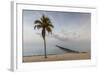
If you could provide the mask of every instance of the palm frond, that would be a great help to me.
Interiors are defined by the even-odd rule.
[[[38,29],[42,28],[42,25],[35,25],[34,28],[35,30],[37,28]]]
[[[55,27],[51,24],[48,25],[53,28]]]
[[[52,28],[54,28],[54,26],[53,26],[51,21],[49,17],[48,17],[43,14],[41,18],[40,19],[35,21],[34,23],[39,25],[35,25],[34,28],[35,30],[37,28],[38,29],[42,28],[43,29],[42,32],[42,37],[45,37],[44,33],[45,35],[47,30],[48,33],[52,33]]]
[[[48,33],[52,33],[52,29],[50,27],[46,27],[46,29]]]
[[[45,16],[44,13],[40,19],[43,23],[45,20]]]
[[[41,24],[43,23],[39,20],[37,20],[33,23],[37,24]]]

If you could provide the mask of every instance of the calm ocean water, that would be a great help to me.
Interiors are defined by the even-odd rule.
[[[23,56],[27,56],[38,55],[44,55],[44,48],[35,48],[37,49],[33,48],[28,49],[24,50],[23,51]],[[54,48],[47,48],[47,52],[48,56],[50,54],[63,54],[67,52],[65,51],[64,51],[56,47]]]

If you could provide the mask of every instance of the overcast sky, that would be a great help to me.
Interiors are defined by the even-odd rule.
[[[84,13],[68,12],[59,12],[43,11],[39,11],[27,10],[23,10],[23,54],[24,56],[31,55],[43,55],[44,53],[43,39],[41,35],[41,30],[34,30],[34,21],[38,19],[44,14],[49,17],[51,21],[54,26],[54,29],[51,30],[53,31],[52,35],[47,33],[46,37],[47,47],[47,53],[50,54],[56,54],[63,53],[65,52],[61,50],[54,45],[57,45],[67,48],[74,50],[88,52],[90,52],[91,47],[90,42],[91,44],[91,14],[89,13]]]

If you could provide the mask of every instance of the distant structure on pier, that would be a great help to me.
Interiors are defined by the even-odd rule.
[[[81,52],[77,51],[66,48],[56,45],[56,47],[57,47],[69,53],[79,53]]]

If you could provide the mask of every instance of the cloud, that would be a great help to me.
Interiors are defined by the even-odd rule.
[[[41,33],[36,32],[38,33],[35,34],[41,36]]]
[[[67,37],[60,34],[54,33],[53,34],[53,38],[60,40],[61,41],[65,41],[70,39],[68,38]]]
[[[80,35],[78,33],[74,32],[68,32],[64,33],[66,32],[63,32],[59,33],[53,33],[52,37],[58,40],[63,41],[69,41],[76,40],[80,38]]]

